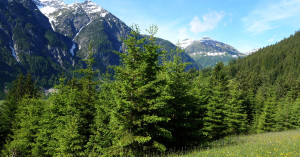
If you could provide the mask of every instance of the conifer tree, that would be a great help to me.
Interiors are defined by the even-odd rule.
[[[109,154],[109,149],[112,145],[112,141],[114,140],[115,136],[114,132],[113,127],[110,127],[109,122],[114,123],[114,121],[111,121],[111,113],[113,110],[115,105],[113,101],[114,93],[114,87],[116,86],[114,81],[110,80],[111,75],[107,73],[106,74],[103,78],[104,78],[101,82],[99,89],[100,89],[99,94],[99,102],[95,104],[95,114],[94,123],[91,128],[92,134],[89,140],[87,147],[87,153],[91,156],[99,156],[105,154]]]
[[[210,79],[211,96],[210,97],[207,105],[206,106],[206,114],[204,118],[204,126],[203,130],[205,135],[210,139],[216,139],[222,137],[226,135],[226,129],[225,119],[226,115],[225,108],[229,94],[228,96],[228,77],[224,67],[224,64],[221,62],[216,65],[213,70],[212,75]]]
[[[125,52],[119,53],[122,65],[114,67],[116,74],[116,84],[115,82],[113,101],[114,107],[111,112],[111,119],[110,126],[111,130],[114,130],[115,138],[110,149],[112,153],[122,156],[127,156],[134,155],[138,156],[146,152],[162,152],[166,150],[165,146],[162,142],[167,138],[171,137],[171,132],[161,125],[169,121],[169,117],[165,116],[167,108],[165,101],[165,97],[161,96],[161,87],[163,87],[164,83],[156,77],[161,68],[158,64],[158,58],[163,52],[158,45],[155,44],[155,39],[154,35],[157,31],[157,27],[151,27],[149,31],[151,37],[142,39],[136,26],[124,42],[125,44]]]
[[[95,82],[94,77],[97,72],[92,69],[93,58],[91,57],[93,52],[89,51],[89,56],[86,61],[87,65],[87,69],[80,69],[81,78],[74,78],[68,81],[64,78],[60,78],[60,84],[57,86],[58,92],[53,94],[49,99],[51,104],[49,106],[42,122],[43,126],[41,129],[40,134],[38,134],[37,141],[41,147],[37,147],[37,153],[43,156],[45,155],[56,156],[83,156],[86,152],[86,146],[91,135],[92,135],[91,126],[94,122],[95,108],[95,103],[97,103],[96,88],[97,82]]]
[[[300,115],[300,93],[297,99],[296,99],[292,105],[291,109],[290,124],[292,128],[299,128],[300,126],[300,117],[299,119]]]
[[[12,87],[9,91],[5,99],[4,103],[0,107],[0,120],[1,118],[0,127],[0,148],[2,148],[3,144],[8,140],[9,140],[7,135],[11,134],[12,124],[15,120],[15,115],[17,112],[19,102],[26,96],[28,98],[36,98],[40,96],[38,89],[35,86],[35,84],[32,78],[30,73],[28,73],[25,79],[23,75],[24,74],[20,74],[14,82],[13,81]]]
[[[271,96],[271,91],[267,97],[266,101],[264,103],[263,110],[258,120],[258,123],[257,132],[267,132],[274,131],[276,130],[275,125],[276,124],[275,113],[277,106],[276,99],[272,94]]]
[[[236,85],[232,85],[233,87],[234,88],[230,90],[230,95],[224,109],[226,114],[224,123],[225,123],[227,127],[226,130],[226,134],[237,134],[245,132],[247,127],[247,116],[243,105],[244,99],[243,99],[241,91],[239,90],[238,89]]]
[[[15,119],[13,123],[11,138],[11,141],[6,144],[5,148],[2,153],[3,156],[36,156],[33,151],[36,146],[36,136],[39,131],[40,127],[40,121],[42,116],[44,112],[45,103],[41,100],[33,98],[28,98],[26,95],[25,98],[24,98],[18,102],[18,107],[15,115]]]
[[[169,108],[170,116],[169,114],[170,120],[167,124],[168,128],[172,133],[172,139],[170,142],[170,147],[181,147],[195,144],[199,142],[201,137],[200,130],[202,123],[200,107],[199,106],[203,104],[196,104],[196,97],[192,93],[192,74],[185,71],[186,67],[188,63],[183,63],[179,56],[179,48],[177,48],[177,54],[170,54],[171,61],[164,61],[164,67],[162,71],[161,77],[166,80],[166,85],[164,95],[170,97],[167,101]]]

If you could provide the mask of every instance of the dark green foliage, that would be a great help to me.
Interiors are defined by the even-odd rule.
[[[116,81],[113,93],[113,109],[110,114],[110,127],[115,135],[114,140],[109,152],[123,156],[136,155],[141,155],[142,152],[164,152],[166,149],[165,145],[162,143],[163,139],[171,138],[171,132],[162,126],[162,124],[168,122],[169,120],[165,113],[167,108],[165,101],[166,98],[161,94],[162,81],[157,78],[158,73],[161,67],[158,64],[158,57],[162,52],[159,46],[154,43],[155,41],[153,34],[156,30],[154,27],[151,31],[151,36],[147,44],[145,42],[145,38],[139,39],[139,33],[137,29],[133,31],[131,35],[125,40],[126,51],[124,53],[120,53],[122,65],[114,67],[116,71]]]
[[[111,113],[113,110],[114,106],[114,102],[112,101],[114,97],[114,87],[115,89],[116,85],[114,82],[109,79],[110,75],[106,75],[103,81],[100,86],[99,101],[99,103],[95,104],[95,116],[94,123],[91,128],[92,134],[87,145],[87,153],[91,156],[98,156],[104,154],[109,154],[109,150],[113,152],[113,150],[109,149],[112,145],[112,141],[113,142],[116,135],[114,135],[114,128],[110,127],[111,124],[109,123],[114,123],[114,121],[111,121]]]
[[[61,85],[57,86],[58,92],[54,94],[50,98],[50,104],[46,114],[42,123],[42,128],[41,128],[37,138],[37,143],[42,146],[38,148],[37,152],[41,155],[60,156],[83,156],[85,152],[85,146],[88,142],[89,139],[92,134],[91,127],[94,121],[95,109],[95,105],[97,101],[96,90],[97,81],[95,83],[94,77],[97,72],[92,69],[93,60],[92,55],[92,51],[86,61],[87,65],[88,65],[86,69],[80,69],[79,72],[82,76],[78,79],[74,78],[66,82],[65,78],[61,78],[60,84]],[[50,138],[46,135],[51,135]]]
[[[11,139],[11,142],[8,142],[4,149],[1,153],[5,156],[34,156],[34,150],[36,146],[36,141],[35,139],[38,132],[40,128],[40,122],[41,118],[44,113],[44,109],[45,105],[44,101],[33,98],[30,98],[26,96],[22,100],[18,102],[18,106],[13,123]]]
[[[44,33],[46,34],[44,35],[47,40],[49,46],[50,45],[52,47],[59,47],[64,49],[62,50],[67,50],[68,48],[66,44],[67,43],[65,43],[60,39],[58,34],[52,31],[48,30]]]
[[[262,49],[244,58],[233,61],[228,66],[231,76],[235,78],[242,90],[247,116],[248,125],[251,125],[251,131],[255,132],[276,131],[299,127],[299,125],[294,125],[290,117],[298,115],[292,109],[299,94],[300,90],[299,74],[300,68],[300,32],[296,32],[296,33],[276,44]]]
[[[237,87],[236,85],[231,85],[234,87],[230,90],[230,94],[227,102],[225,106],[225,117],[224,122],[226,125],[226,133],[227,135],[234,134],[238,134],[243,133],[246,131],[247,127],[247,115],[246,113],[244,104],[245,100],[244,100],[241,92]]]
[[[31,74],[29,74],[25,77],[21,74],[20,74],[13,84],[13,85],[6,97],[4,102],[0,107],[0,117],[1,121],[0,132],[1,130],[0,139],[0,146],[2,147],[6,140],[9,140],[8,135],[8,134],[12,133],[11,131],[13,123],[15,120],[15,116],[19,107],[19,103],[24,97],[31,98],[35,98],[39,97],[39,93],[37,88],[36,88],[34,83],[31,77]]]
[[[194,96],[192,92],[192,83],[193,73],[189,73],[185,71],[187,64],[182,62],[180,56],[179,48],[177,48],[177,52],[170,54],[172,59],[163,62],[164,69],[160,75],[166,82],[166,86],[164,87],[164,91],[163,95],[170,97],[167,101],[168,109],[167,114],[169,114],[170,119],[167,124],[168,129],[172,132],[172,139],[168,142],[169,147],[179,148],[190,145],[194,145],[201,142],[201,134],[200,129],[202,125],[202,103],[197,104],[197,97]]]
[[[46,100],[42,100],[30,74],[25,77],[21,75],[13,84],[4,102],[0,102],[0,132],[1,156],[146,156],[151,153],[160,155],[168,150],[194,146],[229,135],[236,134],[276,131],[300,128],[300,101],[299,94],[300,86],[299,71],[294,71],[299,67],[299,63],[291,63],[291,67],[282,68],[283,72],[272,69],[273,63],[268,63],[262,58],[257,58],[254,53],[248,58],[231,61],[227,67],[223,63],[219,63],[213,68],[207,68],[200,72],[196,69],[186,70],[188,64],[183,62],[179,50],[166,53],[162,47],[158,45],[155,37],[156,27],[151,27],[150,36],[142,38],[137,28],[124,41],[123,52],[117,52],[121,59],[121,65],[113,67],[115,75],[107,74],[99,79],[95,77],[99,72],[93,69],[94,57],[97,53],[92,53],[91,44],[86,57],[86,68],[72,72],[73,79],[62,77],[53,94]],[[42,75],[46,75],[47,71],[58,69],[55,64],[47,61],[52,58],[34,57],[25,57],[22,61],[30,70]],[[47,38],[56,45],[56,35],[49,33]],[[42,78],[36,76],[37,80],[51,81],[53,78],[48,75]],[[267,50],[258,51],[258,56],[263,56],[267,54]],[[276,45],[266,48],[275,51],[281,48]],[[286,40],[297,41],[298,33]],[[291,62],[296,61],[299,50],[295,54],[293,59],[288,57]],[[241,70],[246,60],[249,69]],[[35,26],[26,23],[25,28],[30,29]],[[260,66],[249,66],[254,61],[258,61],[254,63]],[[278,65],[282,62],[281,58],[272,57],[279,60]],[[45,64],[44,68],[38,68],[41,64]],[[13,61],[4,64],[17,64]],[[0,59],[11,57],[3,55]]]
[[[210,139],[214,139],[222,137],[226,135],[226,124],[224,123],[226,114],[225,112],[227,101],[229,96],[228,89],[228,77],[225,70],[224,65],[222,62],[217,64],[214,68],[212,72],[212,75],[210,79],[210,96],[208,103],[206,106],[206,114],[204,120],[204,126],[203,130],[205,135]]]

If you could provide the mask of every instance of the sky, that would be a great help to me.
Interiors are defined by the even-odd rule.
[[[147,34],[146,30],[152,25],[158,26],[158,32],[156,36],[170,41],[176,44],[180,41],[189,38],[199,40],[204,36],[208,36],[216,40],[223,42],[232,46],[243,53],[247,53],[253,49],[262,48],[269,45],[274,44],[279,41],[290,36],[300,29],[300,0],[91,0],[113,14],[129,26],[135,24],[139,25],[142,34]],[[69,4],[76,2],[82,2],[85,0],[63,0]]]

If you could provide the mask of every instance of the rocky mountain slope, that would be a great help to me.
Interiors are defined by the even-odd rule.
[[[72,56],[70,52],[72,48],[72,39],[53,31],[48,19],[44,14],[40,12],[40,11],[32,0],[0,0],[0,7],[0,63],[1,87],[4,88],[5,84],[4,82],[9,82],[14,79],[17,74],[21,72],[25,73],[29,72],[33,73],[40,86],[48,86],[53,85],[56,76],[60,74],[61,71],[68,71],[76,66],[81,64],[81,61],[77,58]]]
[[[0,59],[1,91],[6,88],[11,81],[14,80],[19,73],[32,73],[39,86],[46,87],[51,87],[62,72],[65,75],[80,67],[84,66],[82,59],[86,58],[89,51],[88,49],[91,43],[94,58],[96,62],[94,67],[104,73],[108,66],[119,64],[119,56],[113,51],[120,51],[122,47],[122,38],[124,38],[130,33],[131,28],[115,16],[98,5],[89,0],[81,3],[67,4],[60,0],[0,0]],[[176,46],[168,41],[162,39],[158,39],[158,43],[165,47],[165,50],[176,49]],[[182,53],[183,62],[192,62],[191,67],[197,67],[193,59],[185,53]]]
[[[125,23],[115,16],[100,6],[94,3],[90,0],[87,0],[81,3],[76,3],[68,5],[61,0],[36,0],[35,2],[39,7],[42,12],[48,17],[53,29],[57,32],[66,36],[73,40],[73,52],[74,56],[84,59],[87,55],[89,45],[92,43],[93,50],[95,59],[97,61],[95,66],[103,72],[107,66],[119,64],[119,57],[113,52],[121,50],[122,44],[122,38],[124,38],[130,33],[131,29]],[[182,53],[184,60],[190,62],[195,62],[187,54]],[[167,42],[159,42],[163,45],[168,44]],[[175,45],[168,49],[175,48],[177,47]]]
[[[222,61],[222,62],[226,63],[230,60],[235,59],[239,57],[244,57],[245,55],[241,53],[237,50],[231,46],[215,40],[209,37],[203,37],[202,39],[198,40],[190,39],[186,39],[179,43],[179,46],[195,60],[199,66],[206,67],[213,66],[217,63]]]

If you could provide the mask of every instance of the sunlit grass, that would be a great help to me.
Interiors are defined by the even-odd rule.
[[[258,134],[253,135],[239,136],[234,136],[225,138],[211,143],[209,148],[197,148],[192,151],[187,152],[175,153],[169,156],[197,157],[224,157],[228,156],[235,157],[241,157],[245,156],[250,157],[300,157],[300,129],[294,130],[282,132],[278,132]]]

